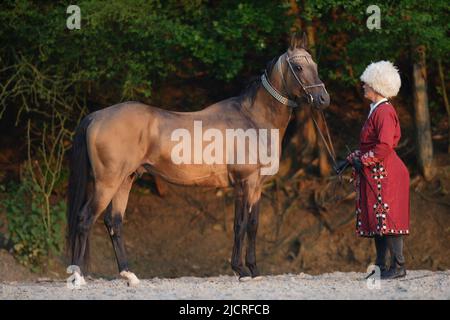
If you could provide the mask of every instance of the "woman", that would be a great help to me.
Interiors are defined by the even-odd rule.
[[[396,111],[388,99],[397,95],[400,88],[401,82],[397,68],[389,61],[379,61],[368,66],[361,76],[364,86],[364,96],[371,101],[369,115],[361,131],[359,149],[348,155],[347,159],[354,167],[353,173],[355,178],[356,198],[357,234],[363,237],[374,237],[376,250],[376,265],[381,269],[381,279],[392,279],[406,276],[405,260],[403,254],[403,237],[409,234],[409,218],[410,214],[409,191],[409,171],[393,149],[398,145],[401,135],[400,124]],[[390,268],[386,266],[386,252],[390,251]]]

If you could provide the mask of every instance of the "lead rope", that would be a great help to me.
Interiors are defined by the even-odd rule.
[[[320,112],[323,122],[325,126],[327,136],[330,143],[330,147],[333,155],[334,157],[334,159],[336,159],[336,155],[333,144],[331,138],[331,137],[325,116],[323,111]]]
[[[336,172],[337,170],[337,165],[335,153],[333,145],[329,131],[326,120],[323,114],[323,111],[320,111],[324,123],[326,128],[326,133],[328,138],[328,142],[322,132],[315,118],[314,113],[314,111],[311,107],[311,116],[318,132],[321,138],[322,139],[328,153],[333,162],[333,166]]]
[[[342,170],[338,171],[338,166],[336,160],[336,156],[335,151],[327,123],[326,119],[322,110],[319,111],[323,120],[328,141],[327,141],[320,128],[314,115],[314,111],[311,107],[311,116],[318,132],[324,144],[329,155],[333,162],[333,167],[337,175],[337,183],[334,183],[333,192],[334,196],[332,201],[336,201],[339,199],[336,195],[336,191],[337,187],[343,183],[342,179],[342,175],[346,167],[350,164],[347,164]]]

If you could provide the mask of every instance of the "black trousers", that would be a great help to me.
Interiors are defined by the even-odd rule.
[[[390,268],[398,267],[404,265],[405,261],[403,253],[403,235],[386,235],[380,236],[376,235],[375,238],[376,256],[376,260],[375,264],[382,268],[386,267],[386,255],[389,250],[390,256]]]

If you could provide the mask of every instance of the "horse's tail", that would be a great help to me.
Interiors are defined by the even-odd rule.
[[[87,189],[90,176],[90,162],[87,149],[86,132],[88,127],[92,120],[90,117],[85,117],[81,122],[76,131],[73,141],[70,157],[70,173],[68,187],[67,227],[67,250],[73,263],[75,252],[78,232],[79,216],[80,212],[87,200]],[[86,239],[86,244],[84,257],[80,257],[86,266],[87,266],[89,258],[89,241]]]

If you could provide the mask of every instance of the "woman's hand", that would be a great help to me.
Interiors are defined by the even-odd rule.
[[[352,165],[355,170],[355,171],[359,173],[362,169],[362,165],[360,157],[361,157],[361,151],[359,150],[355,150],[355,151],[349,154],[346,159]]]
[[[354,151],[347,156],[346,158],[350,163],[351,164],[353,165],[353,161],[356,157],[358,160],[361,155],[361,151],[360,150],[356,150]]]

